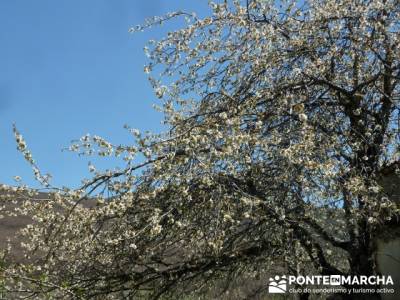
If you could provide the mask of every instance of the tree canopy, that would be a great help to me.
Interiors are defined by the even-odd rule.
[[[400,6],[397,0],[381,0],[239,1],[210,2],[210,16],[203,18],[183,11],[151,19],[132,31],[138,31],[183,17],[186,23],[182,29],[170,32],[161,41],[151,41],[145,50],[150,61],[146,68],[169,130],[162,134],[143,134],[127,126],[136,141],[129,145],[113,145],[102,137],[86,135],[70,149],[86,155],[117,156],[126,161],[126,169],[101,172],[92,167],[93,178],[86,180],[80,190],[52,189],[48,201],[34,201],[34,190],[3,188],[10,199],[19,193],[24,199],[17,213],[33,216],[34,224],[23,229],[25,250],[29,258],[26,264],[12,264],[4,269],[5,287],[36,299],[47,297],[85,299],[155,298],[205,292],[219,282],[218,289],[223,292],[232,288],[229,283],[238,278],[253,278],[281,269],[293,273],[331,275],[338,274],[371,275],[376,273],[372,256],[374,250],[373,239],[384,227],[393,225],[399,213],[395,198],[383,182],[389,169],[398,183],[399,145],[400,38],[399,32]],[[19,148],[34,168],[38,178],[46,185],[47,179],[40,174],[20,133],[14,129]],[[79,205],[85,201],[97,201],[95,206]]]

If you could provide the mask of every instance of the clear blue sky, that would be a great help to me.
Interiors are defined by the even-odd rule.
[[[0,177],[0,183],[14,184],[13,175],[20,175],[26,184],[34,184],[33,176],[30,168],[16,148],[12,132],[12,123],[16,123],[41,169],[52,174],[56,185],[77,186],[82,178],[88,175],[87,161],[70,152],[61,152],[62,148],[68,146],[70,141],[88,133],[100,135],[115,143],[129,143],[130,137],[123,128],[124,123],[143,130],[159,131],[162,116],[151,108],[157,101],[142,69],[147,60],[142,50],[147,40],[161,37],[170,29],[180,25],[176,23],[134,35],[127,32],[130,27],[142,23],[146,17],[162,14],[179,9],[196,12],[200,15],[205,14],[208,0],[36,0],[0,0]],[[115,166],[116,161],[101,164],[107,167]]]

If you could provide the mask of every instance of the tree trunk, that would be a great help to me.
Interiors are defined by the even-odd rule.
[[[378,275],[391,276],[395,286],[385,286],[394,289],[394,294],[362,294],[340,295],[335,295],[328,299],[359,300],[395,300],[400,299],[400,225],[398,216],[388,221],[373,234],[370,241],[368,235],[358,240],[360,244],[351,251],[350,255],[351,257],[352,275]],[[385,195],[398,206],[400,203],[400,175],[396,170],[400,168],[400,163],[396,162],[382,169],[378,181],[382,187]],[[353,288],[372,288],[376,289],[380,286],[357,286]],[[362,233],[365,228],[365,224],[359,224],[361,228]]]
[[[371,248],[366,245],[366,248],[360,250],[358,254],[354,252],[354,259],[352,259],[353,264],[351,269],[352,269],[351,276],[367,276],[376,275],[376,272],[374,270],[374,262],[371,257],[373,253]],[[356,291],[360,291],[360,289],[371,289],[375,290],[375,293],[364,292],[358,293],[353,292],[344,299],[365,300],[382,300],[380,293],[379,295],[376,290],[380,287],[376,285],[357,285],[355,286],[346,287],[349,289],[353,289]]]
[[[376,267],[376,272],[383,275],[392,277],[394,284],[394,286],[389,287],[394,289],[395,294],[382,294],[382,300],[393,300],[400,299],[400,227],[399,216],[395,216],[384,225],[375,235],[375,237],[372,242],[374,251],[372,258]],[[400,162],[396,162],[382,169],[378,183],[383,187],[384,193],[388,196],[390,200],[394,202],[399,206],[400,204],[400,176],[398,171],[400,168]]]

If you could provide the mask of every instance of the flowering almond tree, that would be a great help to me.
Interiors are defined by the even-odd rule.
[[[399,158],[400,4],[395,0],[237,1],[210,2],[211,15],[203,19],[183,11],[150,20],[133,30],[140,30],[177,18],[184,18],[186,25],[159,41],[151,41],[146,51],[150,61],[144,72],[160,74],[150,78],[170,131],[159,135],[145,134],[126,126],[136,141],[130,145],[113,145],[101,137],[87,135],[71,146],[71,150],[90,155],[117,156],[126,160],[126,169],[102,172],[90,165],[93,176],[78,190],[52,189],[46,201],[34,201],[34,192],[21,187],[13,190],[4,186],[6,198],[24,198],[16,213],[30,215],[34,222],[23,230],[26,264],[10,262],[4,268],[4,291],[36,299],[122,299],[171,297],[175,299],[183,295],[225,292],[235,290],[235,281],[278,273],[311,275],[377,275],[374,257],[374,241],[378,234],[397,228],[398,200],[391,192],[399,181],[398,173]],[[39,172],[20,133],[14,129],[19,147],[34,168],[36,176],[46,187],[49,179]],[[357,295],[361,299],[380,299],[379,295]],[[261,288],[251,293],[266,293],[266,279]]]

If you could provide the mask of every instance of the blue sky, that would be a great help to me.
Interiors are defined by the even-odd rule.
[[[13,176],[20,175],[24,183],[35,185],[31,169],[16,149],[11,127],[14,122],[25,138],[40,168],[46,173],[52,173],[54,185],[77,186],[82,178],[88,175],[87,161],[70,152],[62,152],[61,149],[69,145],[70,141],[88,133],[100,135],[115,143],[129,143],[130,137],[123,128],[124,123],[142,130],[160,131],[162,115],[152,110],[152,104],[158,102],[142,69],[147,60],[142,50],[147,40],[160,38],[169,30],[178,27],[177,23],[134,34],[127,33],[129,28],[142,22],[147,17],[177,10],[195,11],[200,15],[206,12],[207,0],[142,0],[1,0],[0,8],[0,183],[14,184]],[[115,166],[115,161],[101,163],[104,168]]]

